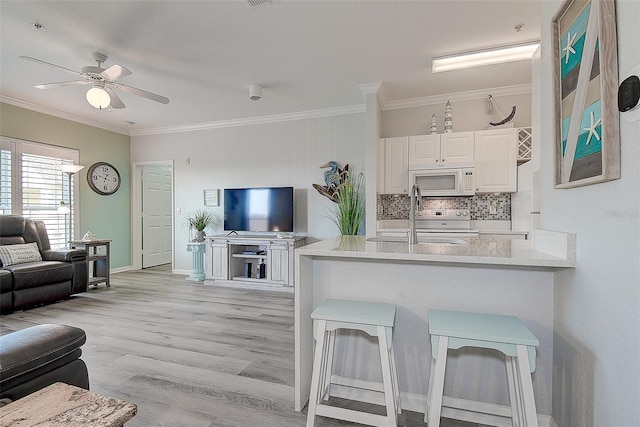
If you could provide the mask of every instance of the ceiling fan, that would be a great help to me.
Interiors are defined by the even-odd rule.
[[[134,94],[155,101],[165,104],[169,104],[169,99],[163,96],[122,84],[116,81],[133,73],[123,66],[116,64],[106,69],[102,68],[100,65],[106,61],[107,55],[97,52],[93,52],[92,57],[97,62],[97,66],[87,66],[82,68],[82,71],[76,71],[28,56],[21,56],[23,59],[50,66],[66,71],[81,77],[81,80],[69,81],[35,85],[34,87],[40,89],[46,89],[79,85],[89,85],[93,86],[87,92],[87,100],[94,108],[101,109],[109,107],[116,109],[121,109],[127,107],[117,95],[114,90],[115,89]]]

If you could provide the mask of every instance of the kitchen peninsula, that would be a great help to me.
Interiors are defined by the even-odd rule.
[[[575,267],[576,235],[535,229],[530,240],[486,240],[482,239],[429,241],[411,245],[402,242],[370,241],[361,236],[343,236],[315,243],[296,250],[295,313],[295,409],[301,410],[308,399],[310,387],[313,349],[312,323],[309,315],[316,306],[327,298],[342,298],[395,303],[397,307],[394,341],[403,409],[424,412],[431,353],[427,324],[428,309],[433,308],[491,313],[519,316],[540,341],[533,380],[538,414],[548,417],[551,413],[551,378],[553,347],[553,296],[554,276]],[[503,360],[493,353],[482,353],[460,349],[458,356],[449,361],[444,394],[460,397],[463,408],[470,399],[490,402],[491,407],[509,404]],[[349,355],[335,364],[334,377],[338,383],[353,384],[352,379],[379,381],[379,363],[372,340],[363,335],[350,344]],[[443,407],[443,415],[455,418],[468,416],[468,411]],[[375,400],[375,396],[360,395],[363,399]],[[341,348],[342,342],[338,339],[337,348]]]

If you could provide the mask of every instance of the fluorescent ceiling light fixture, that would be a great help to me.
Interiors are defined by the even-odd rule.
[[[99,85],[95,85],[86,92],[86,98],[90,105],[97,109],[101,109],[105,108],[109,106],[111,100],[109,95],[105,89]]]
[[[524,44],[507,46],[486,50],[469,52],[432,58],[432,72],[434,73],[481,66],[495,64],[524,60],[530,60],[533,54],[539,46],[539,41]]]

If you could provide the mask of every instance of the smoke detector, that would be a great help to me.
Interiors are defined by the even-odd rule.
[[[262,86],[258,84],[251,84],[249,87],[249,95],[251,100],[256,101],[260,100],[262,96]]]

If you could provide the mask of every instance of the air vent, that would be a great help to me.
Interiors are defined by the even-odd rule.
[[[275,3],[279,1],[280,0],[248,0],[249,4],[254,8],[258,7],[267,6]]]

